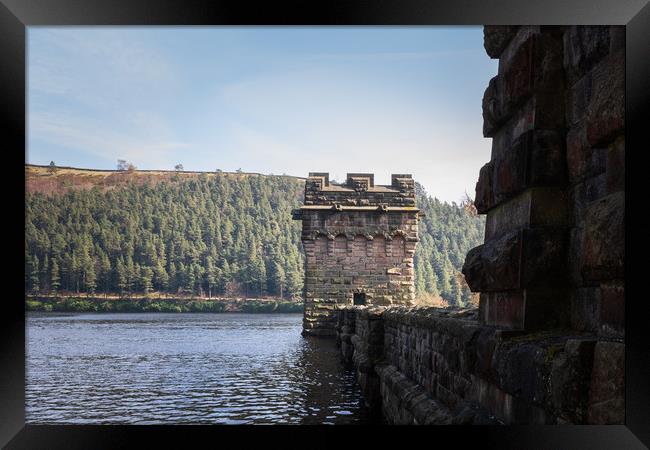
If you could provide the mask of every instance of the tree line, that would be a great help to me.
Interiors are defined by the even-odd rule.
[[[129,294],[157,292],[197,296],[298,297],[302,295],[304,262],[300,241],[300,222],[291,219],[291,210],[301,205],[304,181],[291,177],[216,173],[189,178],[178,173],[173,180],[141,185],[131,182],[114,189],[67,190],[64,194],[47,196],[38,192],[26,193],[25,266],[25,290],[32,293],[72,292]],[[427,214],[420,226],[421,239],[415,255],[416,291],[418,295],[441,296],[451,304],[462,304],[468,301],[469,292],[459,274],[467,250],[482,241],[483,220],[470,214],[460,205],[444,203],[430,197],[418,186],[418,206]]]

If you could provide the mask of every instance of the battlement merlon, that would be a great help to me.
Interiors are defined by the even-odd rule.
[[[310,172],[305,184],[305,191],[304,208],[313,206],[344,207],[369,207],[382,208],[387,211],[397,208],[406,208],[410,211],[414,211],[415,206],[415,184],[411,174],[391,174],[391,185],[375,185],[374,180],[374,174],[366,173],[348,173],[345,183],[340,184],[330,182],[329,173],[321,172]]]

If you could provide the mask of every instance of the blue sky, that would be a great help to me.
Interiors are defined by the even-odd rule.
[[[412,173],[430,194],[444,200],[458,202],[466,190],[472,196],[480,167],[490,159],[491,140],[482,137],[481,98],[490,78],[497,73],[497,63],[483,51],[483,27],[28,27],[28,139],[26,162],[96,168],[115,169],[117,159],[127,159],[142,169],[171,169],[180,162],[186,170],[235,170],[304,176],[310,171],[327,171],[332,179],[343,180],[347,172],[374,172],[377,184],[390,184],[390,173]]]

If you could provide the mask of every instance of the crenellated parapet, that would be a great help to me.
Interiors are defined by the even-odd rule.
[[[410,175],[402,174],[392,174],[391,186],[375,185],[373,174],[359,173],[351,173],[347,175],[346,183],[340,184],[329,183],[329,173],[310,173],[305,185],[304,206],[355,207],[370,207],[379,208],[383,207],[392,208],[415,207],[415,190],[414,181]]]

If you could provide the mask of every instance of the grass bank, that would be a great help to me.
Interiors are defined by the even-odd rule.
[[[202,299],[166,298],[119,298],[59,296],[45,297],[26,296],[26,311],[56,312],[170,312],[174,313],[193,312],[220,313],[232,312],[253,313],[303,313],[303,303],[280,299]]]

